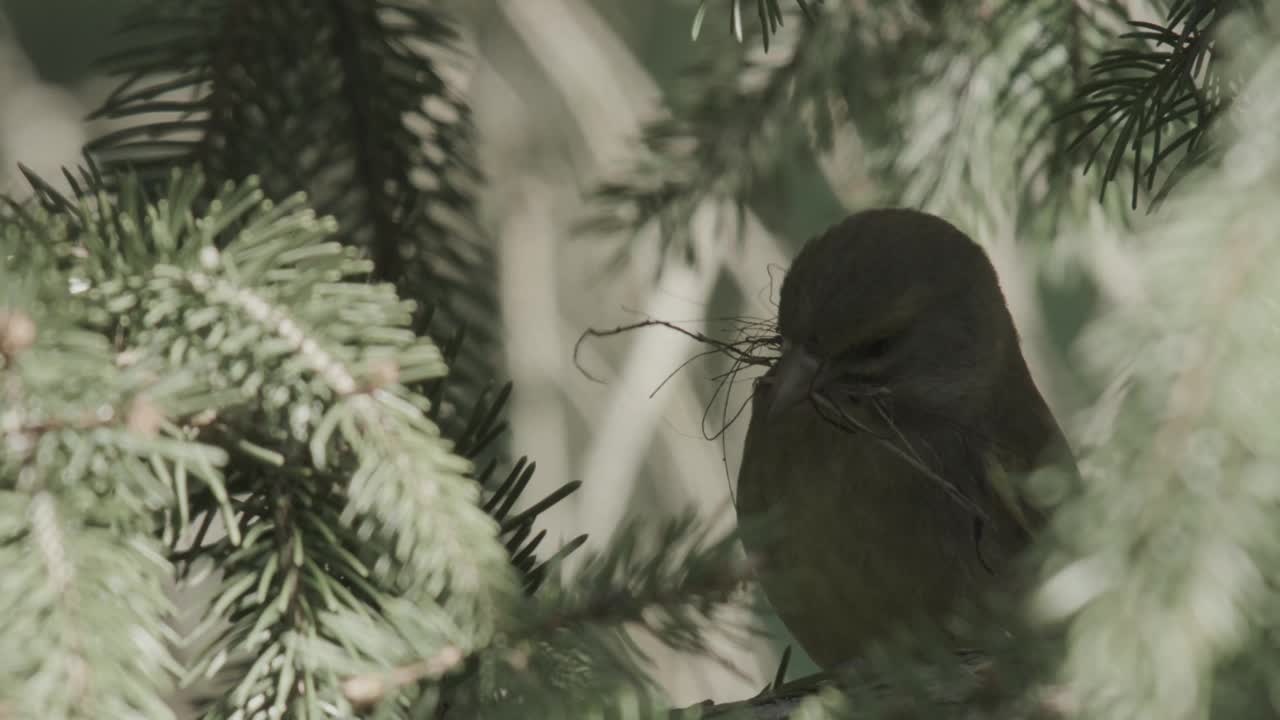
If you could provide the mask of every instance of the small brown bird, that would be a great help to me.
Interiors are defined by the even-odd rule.
[[[1065,438],[1030,376],[994,270],[982,249],[954,226],[935,216],[903,208],[858,212],[807,243],[786,275],[777,309],[783,354],[757,383],[739,478],[738,511],[741,518],[767,514],[776,525],[770,539],[747,543],[760,563],[759,578],[771,603],[800,644],[819,665],[829,668],[851,659],[902,624],[918,619],[941,620],[963,603],[978,601],[1043,521],[1042,513],[1024,500],[1019,483],[1033,469],[1056,463],[1075,470]]]

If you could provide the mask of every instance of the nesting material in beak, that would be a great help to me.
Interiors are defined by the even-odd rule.
[[[802,347],[792,346],[785,349],[775,368],[773,392],[768,412],[769,418],[773,420],[796,405],[808,399],[818,380],[822,363],[816,356]]]

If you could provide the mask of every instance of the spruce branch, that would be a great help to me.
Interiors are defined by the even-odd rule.
[[[414,329],[428,332],[441,344],[465,326],[472,336],[455,363],[449,403],[462,403],[485,386],[493,370],[495,302],[491,294],[492,253],[473,216],[473,193],[480,180],[470,148],[472,129],[466,99],[446,80],[459,38],[440,10],[400,2],[337,0],[317,4],[297,0],[271,4],[236,1],[147,5],[125,30],[130,46],[106,60],[105,66],[122,80],[94,117],[128,124],[89,143],[88,150],[107,170],[137,171],[148,185],[160,184],[171,168],[199,164],[216,184],[256,175],[266,196],[278,201],[304,190],[318,214],[337,218],[336,240],[364,252],[373,262],[373,278],[395,284],[402,297],[418,301]],[[438,417],[450,431],[453,417]]]
[[[1228,70],[1244,76],[1230,129],[1222,135],[1224,159],[1202,167],[1171,193],[1168,208],[1141,235],[1140,292],[1099,319],[1084,339],[1085,356],[1116,380],[1096,415],[1084,495],[1054,518],[1064,542],[1047,559],[1036,607],[1042,619],[1069,624],[1073,641],[1060,673],[1078,693],[1084,715],[1105,718],[1142,713],[1168,716],[1208,710],[1234,717],[1254,716],[1248,701],[1260,697],[1252,669],[1270,661],[1257,640],[1273,632],[1276,588],[1263,569],[1280,560],[1271,518],[1276,511],[1275,393],[1271,357],[1277,339],[1263,319],[1276,299],[1270,278],[1280,263],[1274,240],[1275,206],[1267,199],[1280,182],[1280,158],[1272,136],[1278,110],[1271,98],[1280,79],[1280,58],[1271,33],[1245,27],[1242,20],[1219,38],[1242,51]],[[1108,656],[1108,668],[1095,665],[1102,652]],[[1172,688],[1167,678],[1185,678]]]
[[[57,267],[60,254],[69,248],[67,226],[33,207],[0,219],[0,283],[6,308],[5,351],[0,369],[0,561],[7,570],[0,581],[0,633],[6,649],[0,668],[0,695],[12,717],[172,718],[165,699],[177,671],[164,618],[172,611],[163,590],[171,569],[160,546],[161,516],[174,496],[173,468],[188,467],[208,481],[218,481],[215,467],[226,463],[223,452],[175,434],[164,417],[177,414],[187,401],[187,378],[154,362],[122,362],[106,337],[86,329],[86,309]]]
[[[905,717],[1033,717],[1050,720],[1069,716],[1056,712],[1049,702],[1029,704],[1039,712],[1028,714],[994,712],[995,697],[982,697],[991,667],[991,659],[980,653],[969,652],[942,659],[936,667],[919,667],[912,670],[922,676],[918,682],[896,682],[894,671],[878,672],[869,664],[856,665],[787,682],[776,682],[754,698],[717,704],[709,701],[686,709],[681,717],[712,718],[739,718],[746,720],[883,720]],[[980,707],[985,703],[992,711],[983,713]]]
[[[584,232],[606,234],[624,232],[634,239],[641,229],[655,222],[660,229],[664,256],[670,246],[690,260],[703,251],[693,239],[690,227],[694,214],[707,201],[727,200],[737,206],[740,217],[745,211],[744,201],[753,184],[790,152],[802,152],[811,133],[805,123],[811,123],[819,141],[825,141],[833,124],[824,91],[832,80],[831,58],[846,39],[856,13],[835,5],[819,22],[805,23],[780,58],[749,57],[742,53],[713,57],[691,70],[671,115],[646,125],[636,163],[615,177],[605,178],[593,191],[596,207],[580,226]]]
[[[262,709],[318,718],[321,701],[335,689],[325,679],[376,656],[377,636],[345,635],[344,616],[378,617],[374,609],[401,601],[439,627],[451,628],[442,640],[466,646],[486,643],[518,591],[496,522],[479,507],[479,491],[466,460],[453,455],[426,414],[427,400],[402,385],[440,377],[446,369],[438,348],[411,331],[412,304],[398,299],[390,285],[361,282],[371,267],[352,250],[331,241],[332,220],[318,220],[299,195],[278,203],[265,199],[252,182],[206,194],[199,173],[177,173],[157,201],[148,199],[145,185],[126,178],[105,186],[87,170],[73,198],[55,197],[46,186],[41,199],[65,224],[72,273],[83,280],[85,324],[112,338],[131,373],[164,372],[180,378],[180,402],[164,405],[169,418],[193,417],[185,431],[227,450],[225,477],[216,475],[191,494],[182,482],[191,460],[156,470],[178,494],[182,520],[222,515],[226,536],[182,550],[187,565],[203,557],[224,572],[210,613],[193,634],[206,644],[189,675],[231,679],[228,691],[208,706],[209,718]],[[320,640],[347,647],[345,658],[306,652]],[[394,632],[394,614],[378,622],[383,634]]]
[[[688,226],[695,209],[706,199],[727,199],[744,212],[748,196],[776,165],[792,155],[827,146],[841,122],[849,122],[868,149],[868,160],[895,202],[918,207],[953,191],[945,186],[990,170],[991,161],[968,156],[984,146],[973,138],[985,130],[953,116],[981,111],[989,126],[995,120],[1003,142],[1020,148],[999,158],[1008,168],[1010,191],[1024,196],[1025,213],[1056,201],[1048,183],[1073,165],[1065,161],[1067,138],[1051,121],[1074,87],[1081,64],[1094,55],[1116,15],[1111,0],[1083,3],[999,3],[994,10],[974,7],[930,9],[907,2],[872,6],[855,3],[826,6],[819,21],[802,24],[777,58],[749,55],[721,55],[691,70],[671,106],[671,115],[646,126],[641,159],[624,174],[625,180],[608,179],[596,187],[597,210],[582,226],[587,232],[630,232],[632,238],[651,222],[659,225],[663,242],[694,257]],[[1033,34],[1023,31],[1031,24],[1049,24],[1051,30]]]
[[[768,51],[770,38],[777,33],[784,23],[785,17],[780,0],[756,0],[756,14],[760,21],[760,33],[764,50]],[[740,44],[743,40],[743,0],[729,0],[730,31]],[[691,34],[694,40],[698,39],[709,7],[714,0],[702,0],[694,17],[691,29]],[[794,0],[806,20],[814,21],[814,10],[806,0]],[[815,5],[821,5],[824,0],[813,0]]]
[[[472,667],[470,679],[452,698],[457,705],[450,710],[462,716],[505,717],[503,707],[577,713],[618,702],[615,692],[603,692],[611,684],[628,677],[642,679],[647,675],[630,645],[620,633],[626,628],[641,629],[674,648],[690,652],[705,652],[704,631],[709,620],[722,608],[733,603],[750,570],[738,553],[734,535],[713,538],[692,512],[663,523],[656,534],[634,523],[625,528],[606,549],[588,556],[572,580],[553,573],[551,583],[518,610],[515,624],[504,630],[493,645],[468,651],[458,646],[445,646],[434,653],[401,666],[348,678],[343,687],[349,701],[365,705],[380,702],[390,690],[405,684],[439,680],[465,666]],[[554,696],[536,689],[548,683],[562,691]],[[653,691],[641,683],[632,689],[646,696]],[[487,675],[495,686],[487,689],[481,679]],[[655,703],[654,717],[666,716]]]
[[[1140,193],[1152,193],[1156,203],[1194,166],[1217,153],[1207,140],[1218,117],[1230,107],[1236,89],[1220,71],[1224,48],[1216,36],[1223,19],[1237,11],[1261,20],[1256,3],[1230,0],[1179,0],[1170,4],[1163,23],[1128,19],[1131,30],[1118,36],[1125,46],[1108,50],[1090,67],[1092,78],[1079,87],[1075,100],[1062,111],[1065,116],[1078,115],[1082,120],[1071,143],[1073,147],[1089,145],[1085,172],[1096,163],[1100,169],[1102,190],[1123,171],[1131,173],[1130,205],[1136,209]]]
[[[1085,161],[1070,143],[1080,127],[1064,112],[1088,65],[1098,58],[1124,17],[1116,0],[1093,0],[1081,3],[1032,2],[941,8],[928,3],[844,4],[826,7],[819,21],[804,24],[780,58],[720,57],[690,72],[686,92],[694,101],[672,103],[672,117],[649,124],[644,137],[644,159],[626,173],[627,181],[607,180],[597,188],[598,211],[583,225],[587,231],[635,231],[656,220],[666,242],[693,255],[687,241],[689,217],[705,196],[723,197],[741,205],[768,170],[787,155],[825,146],[840,120],[848,120],[868,150],[867,160],[894,203],[947,211],[952,204],[974,206],[973,200],[954,197],[960,187],[1005,183],[1018,200],[1011,209],[991,208],[987,213],[1014,213],[1018,223],[1054,224],[1063,211],[1077,206],[1076,194],[1055,191]],[[989,158],[987,137],[1010,149]]]
[[[0,545],[0,558],[7,568],[0,588],[0,631],[5,639],[6,657],[0,677],[0,689],[13,717],[124,718],[141,716],[159,718],[173,717],[163,698],[171,687],[176,668],[168,648],[170,637],[163,620],[170,610],[162,588],[169,570],[156,543],[140,536],[85,524],[76,503],[39,489],[24,498],[7,490],[3,494],[5,536]],[[25,507],[30,530],[13,537],[7,532]],[[128,594],[113,590],[126,583]]]
[[[894,203],[931,210],[973,227],[1013,227],[1012,238],[1054,237],[1063,223],[1092,201],[1094,187],[1083,184],[1077,171],[1084,161],[1070,147],[1074,125],[1062,119],[1062,111],[1082,81],[1085,67],[1098,57],[1123,21],[1116,1],[1103,0],[1069,3],[1036,0],[950,8],[939,21],[909,36],[918,52],[909,76],[897,73],[883,91],[890,125],[884,132],[855,116],[858,133],[869,141],[868,158],[877,176],[887,182],[888,194]],[[886,61],[894,56],[892,48],[871,55]],[[992,244],[1005,238],[986,238]]]

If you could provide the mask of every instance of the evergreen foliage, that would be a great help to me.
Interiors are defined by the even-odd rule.
[[[364,282],[372,264],[332,238],[335,222],[317,217],[298,194],[275,204],[252,181],[225,185],[208,203],[199,171],[176,171],[162,196],[152,199],[131,175],[120,179],[116,196],[102,189],[72,200],[43,189],[39,206],[17,206],[6,219],[5,366],[13,391],[6,405],[5,547],[15,573],[6,574],[4,636],[34,635],[6,659],[5,692],[20,717],[166,717],[161,695],[171,672],[216,680],[204,717],[328,717],[353,702],[374,703],[392,717],[421,717],[446,700],[469,716],[509,716],[546,703],[613,705],[622,698],[649,697],[630,653],[616,632],[622,623],[645,623],[668,642],[700,648],[694,620],[726,602],[744,575],[731,573],[729,541],[709,541],[693,518],[682,519],[646,547],[639,527],[587,567],[571,587],[555,581],[532,600],[523,599],[513,561],[531,591],[547,577],[547,565],[535,565],[528,536],[537,513],[569,489],[514,515],[509,510],[533,468],[522,463],[484,500],[470,468],[429,419],[427,398],[407,387],[446,372],[440,349],[410,329],[412,307],[387,284]],[[169,653],[162,579],[173,572],[188,580],[215,572],[218,591],[189,641],[201,649],[189,667],[178,668]],[[453,684],[419,687],[454,673]],[[50,653],[48,633],[64,643]],[[86,173],[85,189],[100,186]]]
[[[412,305],[397,298],[391,286],[351,280],[371,268],[350,249],[328,240],[335,222],[317,219],[298,196],[277,204],[263,198],[255,183],[226,187],[201,210],[202,178],[189,170],[176,175],[164,195],[149,204],[140,185],[126,178],[116,198],[88,195],[80,202],[46,197],[55,214],[15,222],[7,255],[23,252],[22,245],[43,247],[47,265],[85,287],[73,300],[80,313],[68,320],[112,343],[105,366],[138,364],[147,383],[112,398],[83,397],[62,416],[43,420],[37,396],[13,407],[16,433],[33,432],[33,447],[18,458],[38,486],[47,484],[54,508],[72,501],[57,492],[102,494],[97,504],[123,542],[156,533],[185,567],[211,561],[221,575],[216,600],[195,636],[207,645],[190,673],[210,673],[229,663],[239,678],[210,717],[225,717],[256,702],[301,716],[317,715],[317,684],[342,668],[317,666],[310,644],[341,641],[357,659],[361,640],[328,628],[371,610],[389,593],[454,628],[447,641],[466,646],[488,642],[517,589],[491,518],[481,510],[466,462],[454,455],[424,413],[425,403],[402,384],[433,378],[446,371],[439,349],[407,328]],[[96,465],[134,467],[147,492],[117,482],[89,490]],[[156,434],[191,457],[169,458],[131,439]],[[107,410],[103,429],[76,427],[76,417],[93,417],[98,404]],[[92,521],[66,507],[68,528],[49,528],[55,537]],[[19,357],[22,366],[49,367],[37,345]],[[126,431],[122,437],[77,442],[77,435]],[[179,405],[151,387],[182,387]],[[204,540],[216,514],[226,533]],[[182,542],[191,522],[201,523],[194,542]],[[45,316],[29,314],[42,335]],[[113,444],[128,453],[112,463]],[[87,367],[86,384],[101,368]]]
[[[576,489],[573,482],[516,511],[535,465],[524,457],[507,468],[499,446],[508,387],[496,381],[491,251],[471,214],[476,183],[467,105],[444,71],[458,35],[438,9],[410,2],[207,0],[146,5],[129,28],[134,44],[107,62],[122,82],[97,115],[122,126],[95,141],[68,194],[29,174],[36,197],[0,208],[0,718],[173,718],[167,699],[178,681],[197,685],[205,718],[667,717],[670,710],[625,630],[639,630],[682,652],[709,652],[706,634],[749,576],[730,537],[712,536],[694,515],[627,527],[569,578],[558,563],[582,538],[546,556],[537,515]],[[786,669],[760,698],[678,714],[753,717],[782,708],[793,717],[1269,717],[1275,713],[1277,508],[1275,276],[1280,66],[1273,9],[1252,1],[1174,0],[1140,20],[1120,1],[951,3],[702,0],[692,23],[708,52],[643,137],[636,163],[599,187],[589,228],[637,237],[647,224],[690,256],[689,219],[705,199],[728,200],[743,209],[788,157],[825,148],[835,132],[855,130],[887,202],[932,208],[974,228],[1008,227],[1048,245],[1088,230],[1129,236],[1134,289],[1109,303],[1080,339],[1086,374],[1108,386],[1077,435],[1085,486],[1077,498],[1052,476],[1034,478],[1037,493],[1065,504],[1040,546],[1032,617],[1012,635],[1002,627],[920,628],[833,677],[786,682]],[[177,635],[167,583],[216,588],[193,633]],[[958,657],[947,649],[958,636],[979,650]],[[1130,191],[1121,200],[1104,189],[1123,175]],[[717,44],[706,24],[729,18]],[[1152,217],[1125,214],[1146,198]]]
[[[453,367],[450,402],[462,406],[489,383],[495,372],[496,315],[491,248],[472,216],[473,195],[480,180],[470,148],[472,129],[468,107],[458,88],[447,80],[451,59],[458,55],[456,30],[442,14],[410,2],[271,2],[203,0],[193,3],[148,2],[126,27],[127,48],[104,60],[104,67],[122,80],[93,118],[131,121],[129,125],[91,141],[88,150],[106,170],[132,169],[146,181],[165,176],[172,166],[198,164],[215,183],[257,175],[267,196],[277,199],[305,190],[316,213],[337,218],[340,241],[363,250],[374,263],[373,278],[394,283],[402,296],[419,302],[414,328],[430,331],[441,345],[465,328],[470,336]]]
[[[494,716],[548,700],[517,688],[553,689],[572,666],[582,688],[609,686],[618,692],[591,695],[602,709],[652,694],[615,637],[622,624],[681,617],[690,598],[707,595],[702,612],[728,600],[735,586],[654,562],[699,528],[685,521],[654,548],[637,529],[606,557],[650,573],[649,594],[621,610],[612,576],[529,597],[581,538],[540,561],[536,516],[576,488],[572,482],[519,512],[512,511],[534,469],[524,458],[503,476],[496,447],[509,386],[494,391],[489,252],[469,216],[474,183],[466,104],[443,79],[442,57],[455,36],[440,13],[397,3],[205,3],[145,7],[129,28],[139,43],[108,62],[124,79],[97,116],[136,122],[91,143],[89,163],[66,197],[30,173],[36,200],[7,208],[4,220],[6,369],[13,390],[5,404],[5,549],[23,560],[4,583],[5,636],[29,640],[6,655],[4,714],[46,717],[166,717],[164,698],[175,678],[203,687],[202,714],[209,718],[346,716],[356,704],[384,717],[429,717],[452,706]],[[190,587],[212,582],[217,590],[190,637],[172,637],[162,581],[171,575]],[[723,573],[724,541],[681,555]],[[551,662],[513,645],[514,640],[547,647]],[[184,666],[170,654],[175,643],[196,653]],[[671,640],[685,623],[656,627]],[[64,637],[53,653],[39,637]]]
[[[1065,110],[1074,114],[1087,114],[1075,143],[1093,141],[1088,164],[1103,156],[1102,174],[1104,183],[1115,178],[1125,160],[1132,178],[1132,203],[1136,208],[1141,191],[1152,192],[1159,177],[1163,181],[1155,197],[1159,199],[1190,169],[1215,153],[1205,141],[1213,123],[1229,105],[1236,91],[1221,75],[1221,52],[1215,52],[1216,29],[1235,9],[1260,20],[1261,3],[1213,0],[1177,0],[1169,4],[1163,23],[1129,19],[1130,31],[1119,36],[1130,45],[1108,50],[1091,67],[1092,78],[1077,89],[1078,99]]]

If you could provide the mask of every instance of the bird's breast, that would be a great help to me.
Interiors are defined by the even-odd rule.
[[[768,516],[767,540],[746,541],[761,566],[760,579],[773,607],[815,661],[828,667],[856,656],[870,641],[881,638],[897,626],[923,616],[936,619],[952,608],[957,597],[976,595],[989,576],[974,544],[974,517],[928,478],[867,434],[843,430],[824,420],[807,402],[773,417],[762,414],[752,417],[739,476],[738,507],[739,517]],[[971,467],[962,438],[915,436],[906,428],[904,434],[916,453],[941,470]]]

